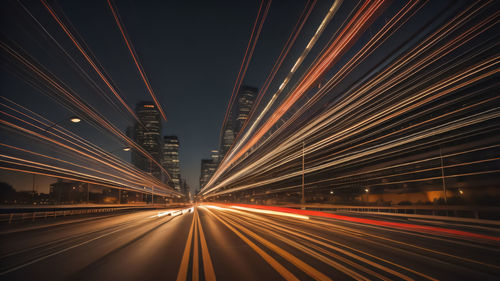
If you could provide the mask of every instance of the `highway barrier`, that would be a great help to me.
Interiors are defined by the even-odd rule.
[[[187,204],[181,203],[176,204],[155,204],[139,205],[133,204],[111,205],[68,205],[46,206],[0,206],[0,223],[6,223],[10,224],[19,221],[23,221],[53,218],[77,215],[97,215],[109,213],[114,213],[122,211],[154,209],[177,208],[188,206]]]

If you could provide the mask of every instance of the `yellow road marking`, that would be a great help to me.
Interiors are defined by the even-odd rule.
[[[194,212],[194,216],[193,221],[195,222],[194,224],[194,240],[193,257],[192,281],[198,281],[199,279],[199,268],[198,249],[198,229],[196,221],[197,217],[197,212],[195,208]]]
[[[208,209],[204,209],[212,216],[222,223],[234,233],[248,245],[256,252],[272,267],[286,280],[290,280],[299,281],[299,279],[295,276],[283,266],[280,264],[272,257],[251,241],[247,237],[220,218]]]
[[[205,237],[200,220],[199,215],[199,213],[197,217],[197,222],[199,231],[201,248],[202,252],[203,265],[205,278],[206,281],[216,281],[216,278],[212,262],[208,251],[208,247],[206,242]]]
[[[176,281],[185,281],[187,277],[187,273],[189,262],[189,258],[191,247],[191,243],[193,234],[194,222],[194,217],[193,215],[193,220],[191,225],[186,244],[182,259],[179,269]]]

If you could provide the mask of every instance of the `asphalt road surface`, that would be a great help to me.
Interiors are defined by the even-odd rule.
[[[7,226],[0,230],[0,280],[179,280],[434,280],[500,280],[500,230],[489,227],[473,227],[447,223],[376,217],[347,216],[342,214],[321,216],[300,210],[292,213],[266,209],[254,209],[247,206],[203,205],[182,212],[165,210],[141,211],[89,218],[77,218],[32,224],[26,223]]]

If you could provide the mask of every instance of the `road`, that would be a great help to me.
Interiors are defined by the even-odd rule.
[[[474,227],[436,222],[408,220],[403,218],[391,219],[379,217],[353,216],[323,213],[319,215],[305,211],[283,212],[278,210],[247,208],[250,206],[203,205],[190,209],[184,209],[184,213],[170,213],[166,210],[129,212],[107,216],[54,220],[36,224],[25,223],[2,228],[0,232],[0,280],[246,280],[497,280],[500,275],[500,231],[490,227]]]

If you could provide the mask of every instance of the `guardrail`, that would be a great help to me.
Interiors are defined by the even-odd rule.
[[[500,207],[461,206],[423,205],[386,206],[357,206],[341,205],[319,204],[287,204],[285,205],[276,205],[281,207],[296,208],[316,210],[321,210],[342,212],[363,213],[399,216],[437,217],[470,219],[471,222],[485,219],[488,220],[496,220],[500,219]]]
[[[187,206],[187,204],[180,203],[178,204],[171,204],[167,205],[163,204],[135,205],[136,204],[114,205],[94,205],[90,206],[86,205],[70,205],[48,206],[0,206],[0,223],[6,223],[10,224],[16,221],[25,221],[29,220],[34,221],[37,219],[42,219],[62,217],[75,215],[102,214],[128,210],[157,209],[183,207]]]

